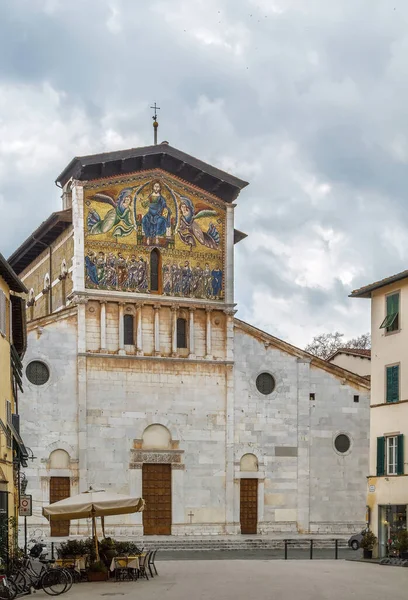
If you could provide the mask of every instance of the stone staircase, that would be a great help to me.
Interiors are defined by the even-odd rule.
[[[224,537],[212,536],[208,538],[195,538],[156,536],[150,536],[141,539],[139,543],[147,550],[159,548],[162,551],[233,551],[231,550],[242,551],[271,550],[284,548],[284,538],[280,538],[256,537],[252,538],[244,537]],[[327,549],[334,548],[335,544],[335,537],[327,538],[292,538],[288,537],[288,548],[305,549],[310,549],[310,539],[313,539],[313,545],[314,549]],[[343,548],[347,547],[347,539],[338,535],[338,548]]]

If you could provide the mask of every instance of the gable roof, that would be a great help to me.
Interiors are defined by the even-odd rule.
[[[345,379],[349,384],[370,390],[370,382],[366,377],[361,376],[313,355],[251,325],[236,318],[235,317],[234,322],[236,327],[257,338],[265,342],[286,353],[301,359],[309,360],[311,365],[321,369],[343,380]]]
[[[17,273],[22,273],[27,266],[34,260],[68,228],[72,223],[72,209],[66,209],[66,210],[54,212],[31,234],[9,258],[8,260]]]
[[[404,279],[408,277],[408,269],[401,272],[378,281],[367,285],[353,291],[349,295],[349,297],[356,298],[371,298],[371,292],[386,286]]]
[[[344,354],[356,356],[363,358],[371,359],[371,350],[369,349],[346,348],[345,348],[339,348],[331,355],[325,360],[329,361],[339,354]]]
[[[10,263],[5,259],[0,252],[0,275],[4,280],[8,286],[13,292],[22,293],[28,293],[28,291],[13,269]]]
[[[205,191],[215,194],[226,202],[232,202],[238,197],[239,193],[249,183],[181,151],[171,146],[166,141],[156,145],[78,157],[73,158],[56,179],[56,184],[63,187],[71,177],[75,179],[88,181],[146,170],[159,168],[177,176],[192,184],[197,185]]]

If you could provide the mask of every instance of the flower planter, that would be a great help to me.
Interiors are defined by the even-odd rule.
[[[373,550],[364,549],[363,552],[363,558],[366,559],[372,559]]]
[[[105,581],[107,580],[107,572],[99,571],[88,571],[87,575],[88,579],[88,582],[92,582]]]

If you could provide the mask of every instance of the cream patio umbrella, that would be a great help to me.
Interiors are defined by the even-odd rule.
[[[43,508],[43,516],[50,521],[92,518],[97,561],[99,558],[98,543],[96,529],[96,517],[101,517],[103,522],[104,517],[107,516],[126,514],[143,511],[145,503],[142,498],[129,496],[105,491],[95,491],[91,489],[89,491],[61,500]]]

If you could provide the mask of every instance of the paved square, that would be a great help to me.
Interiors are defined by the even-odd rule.
[[[168,600],[243,600],[347,600],[355,598],[359,600],[407,600],[408,569],[355,562],[327,560],[315,561],[300,560],[296,561],[261,561],[253,560],[247,561],[235,560],[203,561],[173,561],[157,563],[159,576],[147,581],[127,582],[85,583],[74,586],[63,598],[67,600],[119,599]],[[36,593],[36,600],[49,600],[49,596],[43,593]]]

